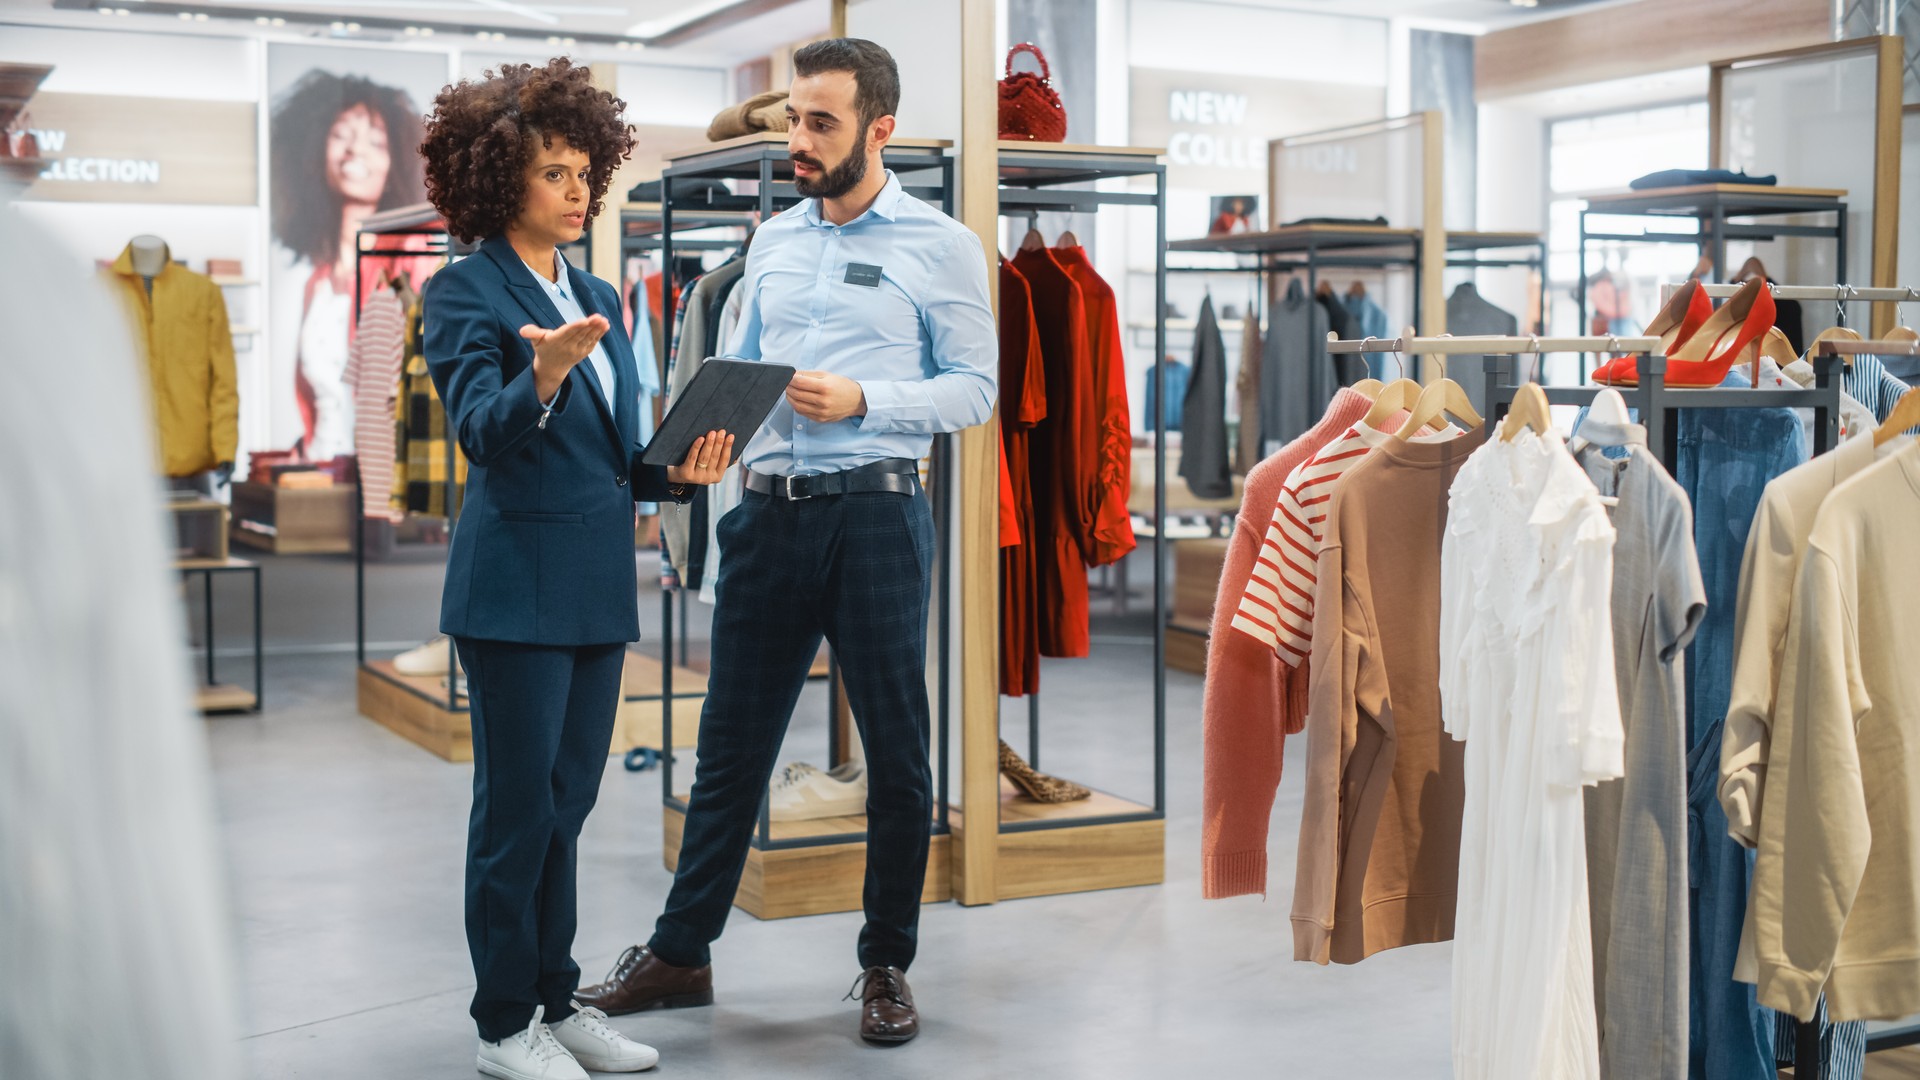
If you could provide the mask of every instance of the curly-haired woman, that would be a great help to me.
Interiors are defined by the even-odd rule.
[[[422,185],[420,162],[405,150],[417,142],[423,129],[416,108],[406,91],[362,78],[318,69],[308,72],[274,103],[270,165],[274,239],[313,269],[304,286],[297,344],[296,391],[308,456],[319,461],[353,449],[353,404],[344,380],[356,290],[371,291],[372,283],[353,281],[355,236],[362,222],[373,213],[419,202]],[[392,270],[417,281],[439,260],[425,256],[393,264]]]
[[[621,307],[614,287],[565,263],[557,248],[578,240],[634,142],[619,100],[591,85],[588,70],[561,58],[540,67],[513,64],[441,91],[421,146],[429,195],[455,237],[483,240],[478,253],[437,272],[424,289],[425,355],[460,446],[472,465],[460,526],[453,534],[439,628],[454,638],[468,679],[475,772],[466,875],[466,926],[478,986],[470,1011],[480,1030],[480,1072],[513,1080],[583,1079],[582,1066],[605,1072],[651,1068],[658,1055],[606,1026],[603,1013],[573,1004],[580,973],[570,954],[575,928],[575,848],[605,769],[628,642],[638,638],[634,545],[635,501],[685,500],[691,485],[717,482],[731,458],[733,439],[717,432],[696,441],[681,466],[665,468],[640,462],[637,367],[623,334],[607,334]]]

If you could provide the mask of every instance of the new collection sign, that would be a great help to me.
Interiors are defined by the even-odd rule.
[[[256,205],[258,201],[257,111],[252,102],[208,101],[43,92],[32,99],[28,123],[48,164],[24,194],[27,200],[218,205]]]

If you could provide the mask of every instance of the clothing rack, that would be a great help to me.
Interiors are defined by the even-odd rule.
[[[1512,357],[1543,352],[1604,352],[1638,355],[1639,386],[1619,390],[1648,431],[1648,445],[1671,472],[1678,458],[1678,426],[1675,411],[1684,408],[1812,408],[1815,414],[1813,454],[1817,456],[1837,444],[1841,381],[1836,377],[1842,355],[1920,355],[1920,343],[1821,341],[1814,355],[1815,382],[1812,388],[1789,390],[1745,388],[1676,389],[1665,384],[1666,356],[1654,355],[1660,340],[1652,337],[1496,338],[1403,338],[1329,342],[1329,352],[1399,351],[1433,355],[1482,354],[1488,399],[1493,404],[1489,427],[1504,417],[1524,382],[1516,379]],[[1818,1075],[1819,1030],[1811,1023],[1796,1024],[1795,1075]],[[1606,386],[1541,386],[1551,405],[1589,405]],[[1920,1026],[1882,1032],[1867,1039],[1867,1053],[1920,1043]],[[1806,289],[1820,294],[1809,299],[1830,298],[1834,290]],[[1706,286],[1730,294],[1737,286]]]
[[[438,255],[449,259],[465,253],[465,246],[455,243],[437,212],[426,207],[402,209],[369,218],[355,235],[353,308],[356,327],[361,316],[363,268],[366,263]],[[366,519],[359,470],[356,463],[354,500],[355,614],[355,655],[359,671],[392,684],[408,693],[425,698],[448,713],[464,713],[469,710],[459,702],[455,677],[455,646],[450,636],[447,643],[449,658],[445,701],[368,664],[366,652]],[[444,505],[448,530],[452,530],[460,512],[456,483],[455,438],[450,430],[446,442]],[[380,247],[382,239],[396,237],[427,237],[426,249]]]
[[[1150,807],[1115,798],[1115,811],[1089,816],[1039,816],[1013,821],[1002,819],[997,827],[1001,835],[1141,822],[1164,823],[1166,807],[1166,677],[1165,664],[1167,603],[1165,522],[1167,478],[1165,413],[1167,252],[1166,221],[1167,172],[1158,151],[1122,150],[1092,146],[1066,146],[1002,140],[999,144],[999,216],[1035,222],[1039,212],[1095,213],[1112,206],[1151,208],[1155,217],[1154,352],[1155,408],[1151,410],[1154,441],[1153,591],[1152,628],[1153,801]],[[1151,191],[1070,190],[1067,185],[1122,178],[1148,178],[1154,183]],[[1028,695],[1028,762],[1039,769],[1040,697],[1037,689]],[[1049,892],[1074,891],[1090,886],[1078,885],[1040,890]]]
[[[671,339],[677,305],[675,249],[714,250],[678,234],[725,225],[745,225],[757,214],[760,221],[804,201],[793,184],[792,164],[784,133],[761,133],[670,155],[661,177],[656,234],[622,238],[623,254],[631,243],[657,244],[663,266],[662,321]],[[943,754],[936,778],[934,836],[950,833],[948,769],[944,766],[950,719],[951,652],[950,597],[951,536],[950,513],[954,477],[952,436],[939,436],[934,440],[929,477],[936,536],[935,609],[940,620],[937,628],[938,680],[934,706],[937,744]],[[882,151],[882,164],[896,174],[905,193],[933,203],[951,215],[955,198],[955,161],[942,142],[897,139]],[[676,636],[673,596],[663,586],[661,692],[663,802],[666,813],[686,814],[687,801],[676,793],[673,724],[674,702],[689,696],[674,691],[674,644],[677,637],[685,657],[687,612],[686,590],[681,587],[680,622]],[[752,849],[762,853],[865,842],[865,831],[774,837],[767,796],[763,793]],[[838,717],[841,692],[837,676],[830,681],[829,753],[835,765],[841,752]],[[717,186],[679,182],[702,181],[752,181],[752,193],[735,194]],[[676,205],[691,198],[697,208],[676,213]],[[729,251],[740,243],[735,239],[722,242]]]

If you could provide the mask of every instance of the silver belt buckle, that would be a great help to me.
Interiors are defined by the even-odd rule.
[[[795,481],[804,477],[789,475],[784,477],[785,489],[785,497],[790,501],[799,501],[812,498],[812,494],[796,494]]]

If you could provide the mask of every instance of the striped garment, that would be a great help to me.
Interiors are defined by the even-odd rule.
[[[1907,384],[1887,371],[1883,363],[1878,357],[1864,355],[1854,357],[1842,376],[1845,392],[1861,403],[1874,414],[1877,421],[1884,422],[1899,399],[1909,388]]]
[[[1288,667],[1297,667],[1310,656],[1318,553],[1328,505],[1338,480],[1368,453],[1394,436],[1390,432],[1356,424],[1310,459],[1295,468],[1282,484],[1272,519],[1231,625],[1271,648]],[[1464,432],[1451,424],[1445,431],[1416,437],[1412,441],[1423,443],[1450,440]]]
[[[402,515],[390,507],[395,457],[395,401],[404,367],[407,320],[406,306],[393,290],[382,288],[369,295],[363,307],[343,378],[353,390],[355,429],[354,436],[364,515],[372,519],[398,520]]]

